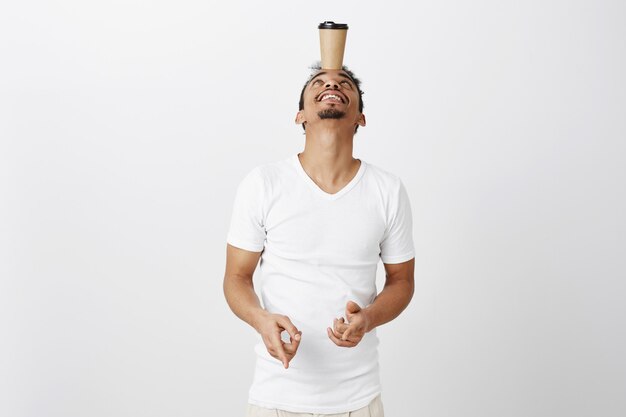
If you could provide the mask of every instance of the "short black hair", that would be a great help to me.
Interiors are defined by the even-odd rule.
[[[351,79],[354,83],[357,89],[359,96],[359,101],[358,110],[362,114],[364,106],[362,96],[365,93],[360,89],[361,82],[354,74],[346,65],[342,65],[342,69]],[[305,90],[312,78],[322,69],[320,61],[318,61],[308,68],[312,70],[310,75],[303,87],[300,95],[299,106],[299,110],[303,110],[304,106],[304,94]],[[358,129],[358,124],[355,128],[355,134]],[[303,130],[305,130],[304,124],[302,124]]]

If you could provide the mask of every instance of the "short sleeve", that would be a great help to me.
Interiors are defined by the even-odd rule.
[[[391,202],[388,206],[390,211],[387,215],[387,226],[380,244],[380,256],[383,263],[401,263],[412,259],[415,255],[412,231],[412,213],[410,201],[406,190],[401,180],[398,180],[398,186],[395,187]]]
[[[229,228],[227,235],[227,243],[242,249],[255,252],[259,252],[263,250],[266,236],[264,213],[264,193],[265,189],[262,175],[257,167],[248,173],[239,184],[237,188]]]

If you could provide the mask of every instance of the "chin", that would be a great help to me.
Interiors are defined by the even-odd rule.
[[[330,109],[325,109],[318,112],[318,116],[322,119],[341,119],[345,117],[346,113],[342,111],[334,109],[335,108],[328,108]]]

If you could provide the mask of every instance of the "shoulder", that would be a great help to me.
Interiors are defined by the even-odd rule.
[[[260,187],[267,193],[274,189],[279,188],[279,183],[286,178],[291,178],[294,176],[288,171],[292,168],[287,157],[280,160],[267,162],[258,164],[251,168],[244,174],[242,182],[246,182]]]
[[[268,183],[274,183],[279,180],[285,175],[286,175],[286,171],[289,167],[286,160],[280,160],[276,161],[266,162],[257,166],[254,168],[263,179]]]
[[[402,181],[399,176],[387,169],[371,163],[367,162],[368,175],[371,181],[380,189],[383,194],[393,194],[399,191],[402,186]]]
[[[241,188],[255,188],[259,187],[264,186],[265,182],[265,178],[259,165],[249,169],[242,174],[241,174],[238,187]]]

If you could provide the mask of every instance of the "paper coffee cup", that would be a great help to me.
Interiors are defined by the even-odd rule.
[[[348,28],[348,24],[335,23],[331,21],[326,21],[318,25],[320,37],[321,65],[321,69],[341,69],[343,64],[343,59]]]

